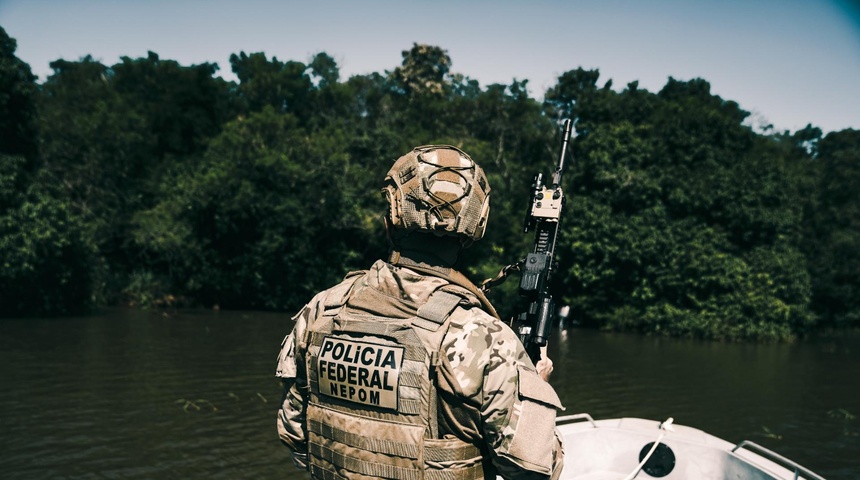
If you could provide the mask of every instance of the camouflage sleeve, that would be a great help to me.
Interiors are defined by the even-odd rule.
[[[300,468],[306,468],[307,442],[305,419],[307,392],[307,382],[304,361],[304,353],[299,347],[306,330],[310,307],[306,306],[293,319],[295,323],[293,330],[283,341],[278,357],[276,376],[282,379],[284,386],[282,403],[278,412],[277,425],[277,431],[282,442],[291,449],[295,465]]]
[[[528,479],[557,478],[562,462],[561,442],[555,428],[555,412],[561,405],[552,387],[540,378],[516,335],[508,326],[477,309],[472,309],[453,316],[442,347],[445,356],[440,381],[440,391],[448,391],[458,402],[443,402],[443,414],[455,433],[462,438],[483,442],[489,452],[493,452],[493,463],[499,475],[506,479]],[[470,439],[470,434],[479,436]]]

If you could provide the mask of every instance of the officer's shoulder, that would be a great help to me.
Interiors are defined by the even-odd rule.
[[[490,324],[500,322],[499,320],[491,315],[478,305],[461,304],[457,309],[460,313],[461,320],[481,324]]]
[[[515,339],[516,335],[510,327],[504,322],[493,316],[484,310],[480,306],[470,305],[461,305],[453,312],[451,320],[451,327],[456,330],[471,331],[480,330],[485,334],[489,334],[495,337],[510,337]]]
[[[315,309],[332,308],[342,305],[354,285],[361,280],[362,276],[366,275],[367,271],[361,270],[349,272],[340,283],[318,293],[312,298],[308,305]]]
[[[496,318],[478,307],[466,308],[458,307],[452,315],[443,345],[448,358],[459,358],[456,368],[472,372],[485,371],[494,371],[496,375],[506,375],[516,371],[516,363],[522,354],[522,347],[516,334],[506,323]]]

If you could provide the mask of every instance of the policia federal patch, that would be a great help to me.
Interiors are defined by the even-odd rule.
[[[328,396],[366,405],[396,410],[398,406],[398,389],[400,373],[403,363],[404,347],[380,345],[338,338],[325,337],[318,357],[317,370],[320,393]]]

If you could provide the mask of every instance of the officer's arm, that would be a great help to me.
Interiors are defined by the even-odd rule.
[[[555,427],[556,410],[562,407],[554,390],[535,369],[519,341],[503,332],[493,348],[500,353],[490,360],[484,380],[484,426],[487,438],[496,438],[494,449],[496,455],[495,464],[499,474],[504,478],[558,478],[563,460],[560,440]]]
[[[307,436],[305,428],[305,414],[307,402],[307,380],[304,361],[304,352],[298,348],[299,339],[303,338],[306,330],[307,322],[308,308],[306,307],[294,317],[295,325],[293,330],[284,340],[278,358],[276,376],[282,379],[284,384],[284,389],[281,407],[278,412],[277,429],[281,441],[292,450],[294,463],[300,468],[307,468]]]
[[[539,376],[514,332],[502,323],[479,314],[472,310],[463,321],[454,318],[443,346],[446,354],[443,371],[450,370],[440,381],[443,390],[449,390],[462,400],[459,410],[475,416],[473,420],[465,419],[453,412],[448,416],[464,433],[475,432],[493,457],[493,462],[499,474],[505,479],[545,479],[560,473],[562,454],[560,442],[555,433],[555,411],[560,405],[552,387]],[[443,411],[451,406],[443,405]]]

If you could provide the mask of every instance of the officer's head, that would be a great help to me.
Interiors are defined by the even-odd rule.
[[[489,214],[489,198],[490,188],[483,170],[464,152],[456,147],[444,145],[431,145],[417,147],[397,160],[386,175],[383,193],[389,205],[386,221],[394,245],[417,232],[423,238],[438,238],[441,243],[450,243],[455,240],[459,246],[467,246],[483,237]]]

